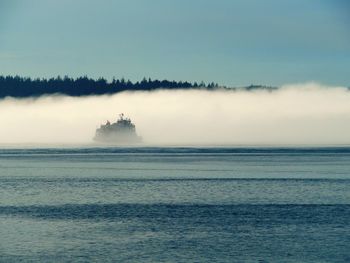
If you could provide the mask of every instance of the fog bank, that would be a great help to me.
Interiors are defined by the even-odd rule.
[[[8,98],[0,101],[0,143],[69,143],[78,144],[91,143],[95,130],[101,123],[105,123],[107,119],[114,122],[122,112],[129,116],[136,125],[137,133],[143,138],[146,145],[193,145],[210,144],[214,145],[273,144],[350,144],[350,93],[345,87],[326,87],[312,83],[299,85],[288,85],[272,92],[261,90],[247,91],[163,90],[148,92],[125,92],[110,96],[88,97],[77,98],[60,96],[43,97],[38,99],[14,99]]]

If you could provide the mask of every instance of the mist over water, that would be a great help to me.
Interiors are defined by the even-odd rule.
[[[107,120],[115,122],[120,112],[126,114],[136,125],[138,135],[142,136],[146,145],[193,145],[210,144],[214,145],[267,144],[350,144],[350,93],[346,87],[327,87],[313,83],[296,85],[286,85],[275,91],[266,91],[262,90],[248,91],[243,90],[237,91],[218,90],[214,91],[202,90],[162,90],[150,92],[125,92],[110,96],[83,97],[49,96],[36,99],[17,99],[7,98],[0,101],[0,143],[45,143],[54,144],[58,143],[79,144],[91,143],[96,128]]]

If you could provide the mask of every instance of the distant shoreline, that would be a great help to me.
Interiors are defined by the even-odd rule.
[[[192,89],[209,90],[240,90],[238,89],[251,90],[257,89],[274,90],[278,88],[260,85],[251,85],[246,87],[238,88],[222,86],[213,82],[209,83],[199,82],[156,80],[149,79],[144,78],[140,81],[133,82],[124,78],[118,79],[113,78],[113,81],[108,81],[104,78],[94,79],[86,76],[75,78],[67,77],[69,76],[50,78],[37,78],[33,79],[28,77],[14,76],[0,76],[0,98],[12,97],[13,98],[33,98],[51,95],[63,95],[75,97],[87,96],[110,95],[125,91],[143,91],[166,90],[188,90]]]

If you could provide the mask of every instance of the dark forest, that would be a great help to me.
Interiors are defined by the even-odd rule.
[[[58,76],[58,77],[46,79],[44,78],[39,78],[33,79],[28,77],[12,76],[0,76],[0,98],[9,97],[23,98],[26,97],[38,97],[43,95],[60,94],[71,96],[109,95],[124,91],[149,91],[159,89],[214,89],[219,87],[218,84],[214,83],[205,84],[204,82],[199,83],[195,82],[193,83],[185,81],[151,80],[150,78],[135,82],[130,81],[123,78],[119,79],[113,79],[112,81],[108,81],[104,78],[100,78],[96,80],[85,76],[84,77],[72,78],[67,76],[63,77]]]

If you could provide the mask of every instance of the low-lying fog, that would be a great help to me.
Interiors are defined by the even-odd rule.
[[[350,144],[350,91],[341,87],[325,87],[312,83],[310,84],[284,86],[280,89],[272,92],[260,90],[248,91],[163,90],[151,92],[126,92],[110,96],[88,97],[77,98],[58,96],[43,97],[38,99],[5,99],[0,101],[0,143],[67,143],[77,144],[91,143],[96,128],[107,120],[115,121],[120,113],[124,113],[131,118],[136,125],[138,135],[142,136],[145,144],[152,145],[190,145],[203,144],[220,145],[225,144],[230,145],[285,144]]]

